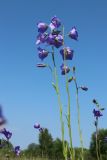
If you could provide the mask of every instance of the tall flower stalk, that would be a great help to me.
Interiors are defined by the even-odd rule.
[[[84,149],[83,144],[83,140],[81,128],[80,117],[80,111],[79,98],[78,91],[79,93],[79,88],[80,88],[85,91],[89,90],[88,89],[87,87],[78,87],[78,86],[75,73],[75,67],[73,67],[73,72],[74,76],[73,79],[75,84],[76,92],[76,98],[77,108],[77,112],[78,126],[78,130],[80,139],[81,149],[81,160],[85,159],[84,158],[84,152],[83,147]]]
[[[101,116],[103,116],[101,112],[102,111],[105,109],[101,107],[100,106],[96,99],[93,99],[93,102],[97,108],[97,110],[95,109],[93,109],[93,113],[95,118],[95,124],[94,122],[96,130],[95,134],[96,142],[96,152],[97,160],[101,160],[100,151],[100,147],[99,143],[100,145],[100,140],[98,138],[98,121]]]
[[[68,82],[69,84],[68,79],[68,75],[67,75],[65,70],[66,82],[66,90],[68,99],[67,116],[66,115],[67,119],[68,131],[69,135],[70,147],[69,153],[70,151],[70,158],[73,160],[74,160],[74,153],[72,139],[72,134],[71,119],[71,104],[70,95],[69,86]],[[64,59],[63,57],[64,61],[64,65],[66,66],[67,52],[68,51],[66,47],[65,46],[64,42],[63,41],[64,50],[63,48],[64,54]],[[64,31],[64,25],[62,28],[63,36],[63,40],[65,38]],[[72,59],[73,54],[72,53],[70,58]]]
[[[52,59],[54,67],[54,73],[55,85],[54,83],[52,84],[56,91],[57,96],[58,100],[58,103],[60,112],[60,116],[61,130],[62,136],[63,150],[63,154],[66,160],[67,158],[67,152],[65,147],[64,136],[64,128],[63,113],[63,108],[61,100],[59,87],[58,78],[57,69],[55,61],[54,52],[54,47],[52,47]]]
[[[36,44],[38,45],[42,44],[46,44],[52,48],[52,51],[50,52],[40,47],[38,47],[38,49],[39,55],[38,53],[39,58],[43,61],[46,57],[47,58],[50,53],[52,58],[53,67],[52,67],[49,65],[42,63],[40,63],[36,66],[42,68],[49,67],[49,68],[52,72],[54,76],[54,82],[52,82],[52,84],[55,90],[57,95],[59,108],[60,112],[60,118],[61,128],[63,147],[63,152],[65,160],[67,159],[68,153],[68,145],[65,143],[64,138],[64,126],[63,113],[63,109],[60,92],[58,79],[58,75],[57,68],[55,60],[55,55],[54,48],[59,49],[60,47],[64,47],[60,50],[61,57],[62,55],[63,62],[60,68],[61,68],[61,73],[64,77],[65,76],[66,81],[65,82],[66,86],[67,100],[68,104],[67,105],[67,114],[66,114],[68,130],[69,138],[69,147],[70,159],[75,160],[75,158],[72,140],[72,136],[71,119],[71,104],[70,97],[69,82],[68,73],[69,73],[71,69],[67,66],[67,60],[72,60],[73,56],[73,52],[74,52],[70,47],[66,47],[65,44],[64,26],[62,26],[62,30],[58,30],[61,25],[61,21],[55,16],[51,19],[51,23],[48,25],[45,23],[43,22],[37,23],[39,35],[38,33]],[[77,40],[78,38],[78,33],[75,27],[74,28],[73,26],[68,35],[70,39]],[[79,127],[80,125],[79,104],[78,102],[78,119]],[[49,33],[48,31],[47,33],[48,29],[52,30]],[[77,92],[77,96],[78,98],[78,94]],[[80,132],[80,127],[79,129]],[[81,138],[81,133],[80,136]],[[82,144],[82,139],[81,142]],[[82,149],[83,151],[83,146]],[[78,101],[78,99],[76,100]],[[83,158],[81,159],[83,160]]]

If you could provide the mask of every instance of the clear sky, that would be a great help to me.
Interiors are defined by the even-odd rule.
[[[33,128],[34,122],[39,122],[44,127],[48,128],[54,139],[55,137],[61,137],[59,117],[59,109],[57,103],[57,98],[54,90],[51,85],[51,77],[50,73],[47,69],[43,70],[36,68],[36,64],[40,62],[35,44],[37,33],[36,25],[38,21],[42,21],[49,23],[51,18],[55,15],[60,18],[65,26],[66,34],[74,26],[76,26],[79,34],[79,38],[78,43],[68,38],[67,45],[72,47],[75,52],[73,61],[70,62],[72,66],[76,64],[78,81],[79,84],[88,86],[89,90],[87,93],[82,92],[79,94],[81,110],[81,121],[85,147],[89,146],[90,137],[95,128],[93,124],[94,120],[92,113],[93,108],[92,99],[96,98],[102,106],[107,107],[107,71],[106,73],[107,65],[107,1],[105,0],[55,0],[54,1],[48,0],[8,0],[0,0],[0,103],[3,107],[4,114],[8,120],[7,129],[13,132],[13,135],[11,140],[14,145],[19,145],[23,148],[26,148],[28,144],[33,142],[38,143],[38,132]],[[79,145],[79,141],[77,129],[76,111],[75,100],[75,91],[72,83],[70,86],[72,105],[72,116],[73,138],[74,147]],[[63,93],[62,96],[64,107],[64,111],[66,111],[66,97],[63,89],[64,85],[64,81],[62,76],[59,76],[60,86]],[[103,117],[100,119],[99,128],[107,128],[107,108]],[[60,66],[62,62],[60,58],[58,60],[58,65]],[[66,131],[66,139],[68,139],[67,130]],[[45,61],[49,62],[49,58]]]

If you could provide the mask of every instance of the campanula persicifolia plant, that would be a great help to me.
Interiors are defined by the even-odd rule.
[[[59,86],[58,71],[58,67],[56,63],[56,56],[61,56],[62,58],[62,62],[60,65],[61,74],[64,78],[65,77],[66,90],[67,98],[67,111],[66,116],[68,129],[69,139],[69,151],[70,159],[75,160],[75,155],[72,142],[72,136],[71,117],[71,102],[70,95],[69,84],[72,80],[73,81],[75,82],[76,90],[77,111],[78,115],[78,128],[80,137],[81,147],[81,153],[80,160],[83,160],[83,145],[82,132],[80,126],[80,110],[78,97],[78,93],[79,89],[86,91],[88,90],[88,88],[84,86],[78,86],[75,74],[75,68],[74,66],[72,70],[70,65],[69,67],[67,62],[72,60],[74,55],[74,51],[71,47],[67,46],[65,42],[65,38],[67,37],[72,40],[77,41],[78,39],[78,32],[76,28],[77,27],[72,27],[68,34],[66,35],[65,36],[64,26],[61,21],[58,17],[54,16],[49,24],[43,22],[39,22],[37,25],[38,33],[36,43],[38,51],[38,57],[40,58],[41,62],[37,64],[37,67],[42,68],[49,68],[52,74],[53,78],[52,85],[56,92],[57,98],[58,98],[58,102],[60,114],[61,131],[62,135],[63,148],[63,152],[65,160],[67,160],[68,156],[68,147],[64,142],[64,131],[65,133],[64,126],[63,106],[62,104],[61,95]],[[42,61],[44,61],[49,57],[47,56],[51,56],[52,60],[52,63],[48,64]],[[37,124],[33,127],[39,130],[40,126],[41,125]],[[70,74],[73,74],[72,78],[71,76],[69,77]],[[58,54],[56,55],[55,51],[56,52],[57,50]]]
[[[98,124],[99,118],[103,116],[102,111],[104,111],[104,108],[100,107],[100,106],[97,100],[95,99],[93,99],[93,102],[94,104],[97,109],[95,109],[94,107],[93,112],[95,119],[94,123],[96,130],[95,134],[96,142],[96,152],[97,160],[100,160],[101,159],[100,152],[100,140],[98,136],[99,133],[98,128]]]

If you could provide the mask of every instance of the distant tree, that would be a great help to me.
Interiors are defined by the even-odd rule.
[[[5,156],[13,156],[13,144],[12,146],[11,142],[7,141],[4,139],[0,139],[0,157]]]
[[[53,158],[57,160],[59,160],[63,159],[63,153],[62,142],[58,137],[55,141],[54,139],[53,146]]]
[[[107,129],[100,129],[98,132],[98,146],[99,150],[98,151],[99,155],[102,159],[103,160],[107,160],[107,140],[106,142],[105,137],[107,137]],[[95,131],[92,135],[90,145],[90,152],[93,157],[96,158],[96,144]]]
[[[40,155],[40,146],[38,144],[32,143],[28,145],[27,149],[23,151],[23,155],[25,155],[27,157],[39,157]]]
[[[44,130],[40,132],[39,137],[39,144],[41,152],[41,156],[44,157],[51,157],[52,156],[53,148],[53,139],[50,133],[49,133],[47,128],[44,128],[46,129],[42,129]]]

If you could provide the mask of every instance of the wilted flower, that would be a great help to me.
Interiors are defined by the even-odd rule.
[[[42,33],[44,34],[40,33],[37,37],[36,45],[37,43],[37,45],[43,43],[45,43],[48,37],[48,33]]]
[[[61,67],[60,67],[62,71],[61,74],[64,75],[70,71],[70,68],[67,66],[63,64],[62,63]]]
[[[73,52],[74,52],[70,47],[66,47],[60,50],[60,54],[61,54],[64,61],[64,59],[67,60],[72,60],[73,56]]]
[[[55,30],[54,29],[59,27],[61,24],[61,23],[60,19],[55,16],[51,19],[51,22],[49,26],[50,26],[51,30]]]
[[[58,48],[63,45],[63,36],[59,34],[57,35],[49,34],[48,39],[47,37],[47,42],[49,45],[53,45],[57,48]]]
[[[47,30],[48,26],[47,24],[43,22],[39,22],[37,25],[38,29],[38,32],[43,33]]]
[[[40,124],[38,123],[37,122],[34,126],[34,128],[39,129],[40,129]]]
[[[80,86],[81,89],[85,91],[89,90],[88,89],[88,88],[84,86]]]
[[[2,107],[0,105],[0,126],[4,125],[6,122],[6,120],[3,115],[2,111]]]
[[[16,146],[14,149],[14,151],[17,157],[18,156],[19,156],[21,151],[20,148],[20,146]]]
[[[75,40],[79,39],[78,38],[78,33],[75,27],[73,27],[69,33],[69,37]]]
[[[4,128],[4,129],[1,130],[0,133],[4,134],[4,135],[7,139],[8,140],[11,138],[12,134],[12,133],[8,131]]]
[[[48,56],[48,51],[46,51],[46,50],[39,47],[38,49],[39,53],[39,58],[42,60]]]
[[[93,113],[96,118],[97,118],[101,116],[103,116],[101,112],[99,110],[95,110],[94,108]]]

